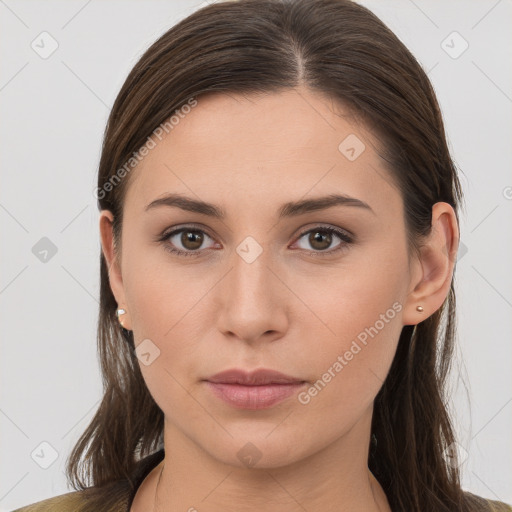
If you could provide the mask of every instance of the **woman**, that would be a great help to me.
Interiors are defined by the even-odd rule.
[[[191,511],[443,511],[512,510],[507,504],[478,497],[461,489],[456,442],[444,398],[444,384],[454,343],[455,312],[454,275],[459,238],[458,210],[463,193],[447,147],[441,115],[431,84],[418,62],[390,30],[366,8],[346,0],[245,0],[212,4],[192,14],[165,33],[145,53],[128,76],[114,104],[105,133],[97,189],[102,247],[99,346],[106,392],[98,411],[68,460],[68,478],[77,490],[18,510]]]

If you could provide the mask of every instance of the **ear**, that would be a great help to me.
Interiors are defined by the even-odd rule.
[[[420,258],[415,258],[412,265],[411,282],[404,309],[403,320],[403,325],[415,325],[426,319],[441,307],[450,289],[459,243],[459,230],[456,216],[452,206],[444,202],[437,202],[432,209],[432,229],[420,251]],[[423,306],[423,312],[417,312],[416,306]]]
[[[130,330],[132,329],[128,310],[126,305],[124,287],[123,283],[120,263],[114,249],[113,224],[113,215],[111,211],[107,210],[101,210],[100,214],[99,225],[101,239],[102,251],[107,264],[110,286],[119,308],[125,309],[126,313],[119,315],[119,321],[124,328]]]

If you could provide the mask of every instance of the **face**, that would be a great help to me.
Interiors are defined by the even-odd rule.
[[[133,172],[124,205],[121,265],[111,274],[111,285],[119,305],[127,310],[123,326],[133,330],[136,346],[143,346],[147,364],[139,364],[151,394],[165,415],[166,429],[187,438],[219,461],[241,466],[240,454],[251,441],[260,459],[258,465],[270,467],[291,463],[320,451],[346,434],[367,415],[392,363],[402,326],[410,323],[404,313],[412,308],[410,293],[421,275],[421,267],[411,263],[407,251],[402,199],[376,150],[376,139],[330,100],[306,89],[256,96],[212,94],[198,98],[198,103],[147,155]],[[248,371],[263,368],[279,371],[300,381],[281,401],[262,401],[261,409],[227,402],[205,381],[219,372],[234,368]],[[165,204],[147,205],[170,194],[211,204],[224,214],[220,217]],[[309,202],[332,195],[349,196],[354,200],[326,206]]]

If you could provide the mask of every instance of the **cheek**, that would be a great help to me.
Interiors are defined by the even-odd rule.
[[[199,306],[204,290],[196,287],[189,289],[189,282],[168,269],[164,272],[152,271],[130,281],[130,295],[133,312],[132,324],[136,346],[139,356],[139,365],[148,390],[157,404],[174,423],[195,418],[200,419],[204,412],[193,398],[194,390],[189,391],[191,382],[196,377],[199,357],[198,350],[201,345],[200,325],[195,314],[194,304]],[[145,342],[150,354],[155,353],[155,357],[150,356],[150,364],[146,365],[140,354],[144,352],[142,348]]]
[[[396,302],[394,307],[384,308],[382,318],[380,315],[381,309],[368,310],[365,318],[353,319],[349,317],[341,317],[337,325],[341,333],[345,327],[356,335],[352,336],[341,335],[336,342],[325,342],[321,349],[310,353],[310,360],[316,371],[316,380],[298,396],[298,401],[301,405],[303,416],[312,431],[322,431],[326,438],[334,439],[344,432],[348,432],[361,417],[368,411],[385,380],[394,357],[402,326],[400,319],[400,305]],[[327,335],[324,340],[330,339]]]
[[[167,254],[161,246],[155,247],[143,241],[136,244],[134,240],[131,244],[127,243],[124,271],[123,282],[128,305],[130,309],[130,317],[136,340],[148,337],[163,340],[167,332],[185,315],[188,304],[197,293],[192,290],[179,268],[168,260]]]
[[[205,333],[201,334],[205,324],[198,318],[198,314],[206,303],[204,295],[210,285],[202,282],[205,286],[195,286],[193,278],[181,269],[165,260],[165,254],[149,261],[149,256],[136,258],[137,254],[136,249],[131,256],[131,269],[139,269],[128,273],[125,282],[125,291],[130,312],[136,348],[139,354],[147,346],[151,355],[151,364],[146,366],[139,355],[139,365],[145,380],[151,393],[159,405],[162,400],[170,402],[185,399],[183,387],[189,387],[186,379],[195,377],[198,365],[198,350]]]
[[[337,278],[330,280],[328,292],[310,295],[310,308],[315,311],[325,324],[314,348],[308,347],[309,358],[317,380],[303,395],[300,401],[308,408],[319,413],[318,421],[323,423],[325,419],[338,427],[340,421],[358,417],[371,404],[386,378],[394,356],[402,327],[402,287],[399,259],[392,266],[384,262],[379,266],[367,266],[363,273],[339,273]],[[321,413],[327,408],[331,411],[328,416]]]
[[[136,344],[142,340],[148,338],[157,345],[160,351],[160,361],[170,368],[183,367],[180,372],[185,371],[186,366],[194,356],[200,344],[202,330],[205,324],[197,316],[205,305],[204,288],[190,285],[191,281],[167,269],[165,273],[159,273],[155,276],[147,274],[130,282],[130,303],[132,307],[132,323]]]

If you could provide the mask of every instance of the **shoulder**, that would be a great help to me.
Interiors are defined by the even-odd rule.
[[[467,491],[465,491],[464,494],[466,503],[473,505],[471,510],[486,512],[512,512],[512,506],[504,502],[495,500],[487,499]]]
[[[126,480],[113,482],[102,487],[91,487],[81,490],[74,491],[27,505],[12,511],[13,512],[127,512],[130,499],[130,486]]]
[[[52,497],[17,509],[11,512],[63,512],[79,510],[86,501],[87,497],[87,490],[80,491],[75,491],[53,497]]]
[[[164,457],[165,451],[162,449],[140,460],[139,460],[130,478],[114,481],[99,487],[94,486],[70,492],[21,507],[11,512],[124,512],[128,511],[136,491],[142,481],[147,475]]]

